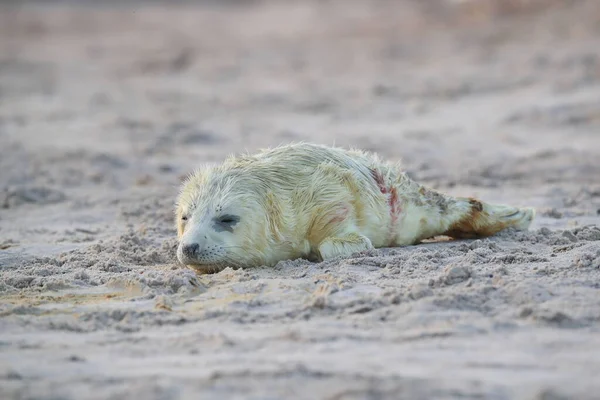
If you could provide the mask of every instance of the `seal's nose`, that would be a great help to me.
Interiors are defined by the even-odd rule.
[[[185,257],[190,259],[194,259],[198,253],[199,249],[199,244],[195,243],[191,244],[187,244],[182,247],[182,252]]]

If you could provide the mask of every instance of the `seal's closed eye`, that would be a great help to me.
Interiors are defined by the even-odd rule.
[[[239,217],[231,215],[224,215],[219,218],[218,221],[223,224],[234,224],[238,222],[239,221]]]
[[[215,222],[213,226],[216,231],[220,232],[224,231],[233,232],[233,228],[239,221],[241,217],[234,215],[226,214],[219,217],[215,218]]]

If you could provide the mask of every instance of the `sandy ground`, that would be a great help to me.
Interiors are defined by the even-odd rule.
[[[89,2],[1,3],[0,16],[0,399],[173,399],[228,398],[385,399],[525,399],[600,398],[600,76],[600,3],[596,1],[276,1],[183,3]],[[231,153],[300,140],[375,150],[389,159],[402,159],[411,177],[449,193],[538,208],[538,216],[530,232],[508,231],[487,240],[441,241],[403,248],[379,250],[329,262],[288,261],[276,266],[198,276],[176,263],[173,203],[181,177],[203,162],[217,162]]]

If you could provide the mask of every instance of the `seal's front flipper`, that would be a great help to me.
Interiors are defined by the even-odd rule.
[[[486,203],[472,198],[457,198],[454,205],[457,206],[454,211],[462,210],[455,214],[453,220],[444,235],[456,238],[470,238],[490,236],[502,230],[512,227],[521,230],[527,230],[536,214],[534,208],[521,208],[505,205],[499,205]]]
[[[373,248],[371,241],[366,237],[355,233],[351,233],[342,237],[328,237],[321,242],[318,249],[322,260],[326,260],[341,256],[349,256],[355,253]]]

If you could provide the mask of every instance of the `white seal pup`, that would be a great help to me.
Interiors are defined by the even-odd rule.
[[[232,156],[219,165],[202,167],[190,175],[183,184],[176,203],[176,220],[179,242],[177,254],[179,262],[202,272],[216,272],[226,267],[271,266],[282,260],[301,258],[325,260],[374,248],[410,245],[435,236],[444,235],[456,238],[472,238],[492,235],[508,227],[526,230],[535,216],[534,209],[490,204],[471,198],[452,197],[425,187],[408,178],[399,165],[380,160],[377,155],[361,151],[303,143],[296,143],[265,150],[254,155]]]

